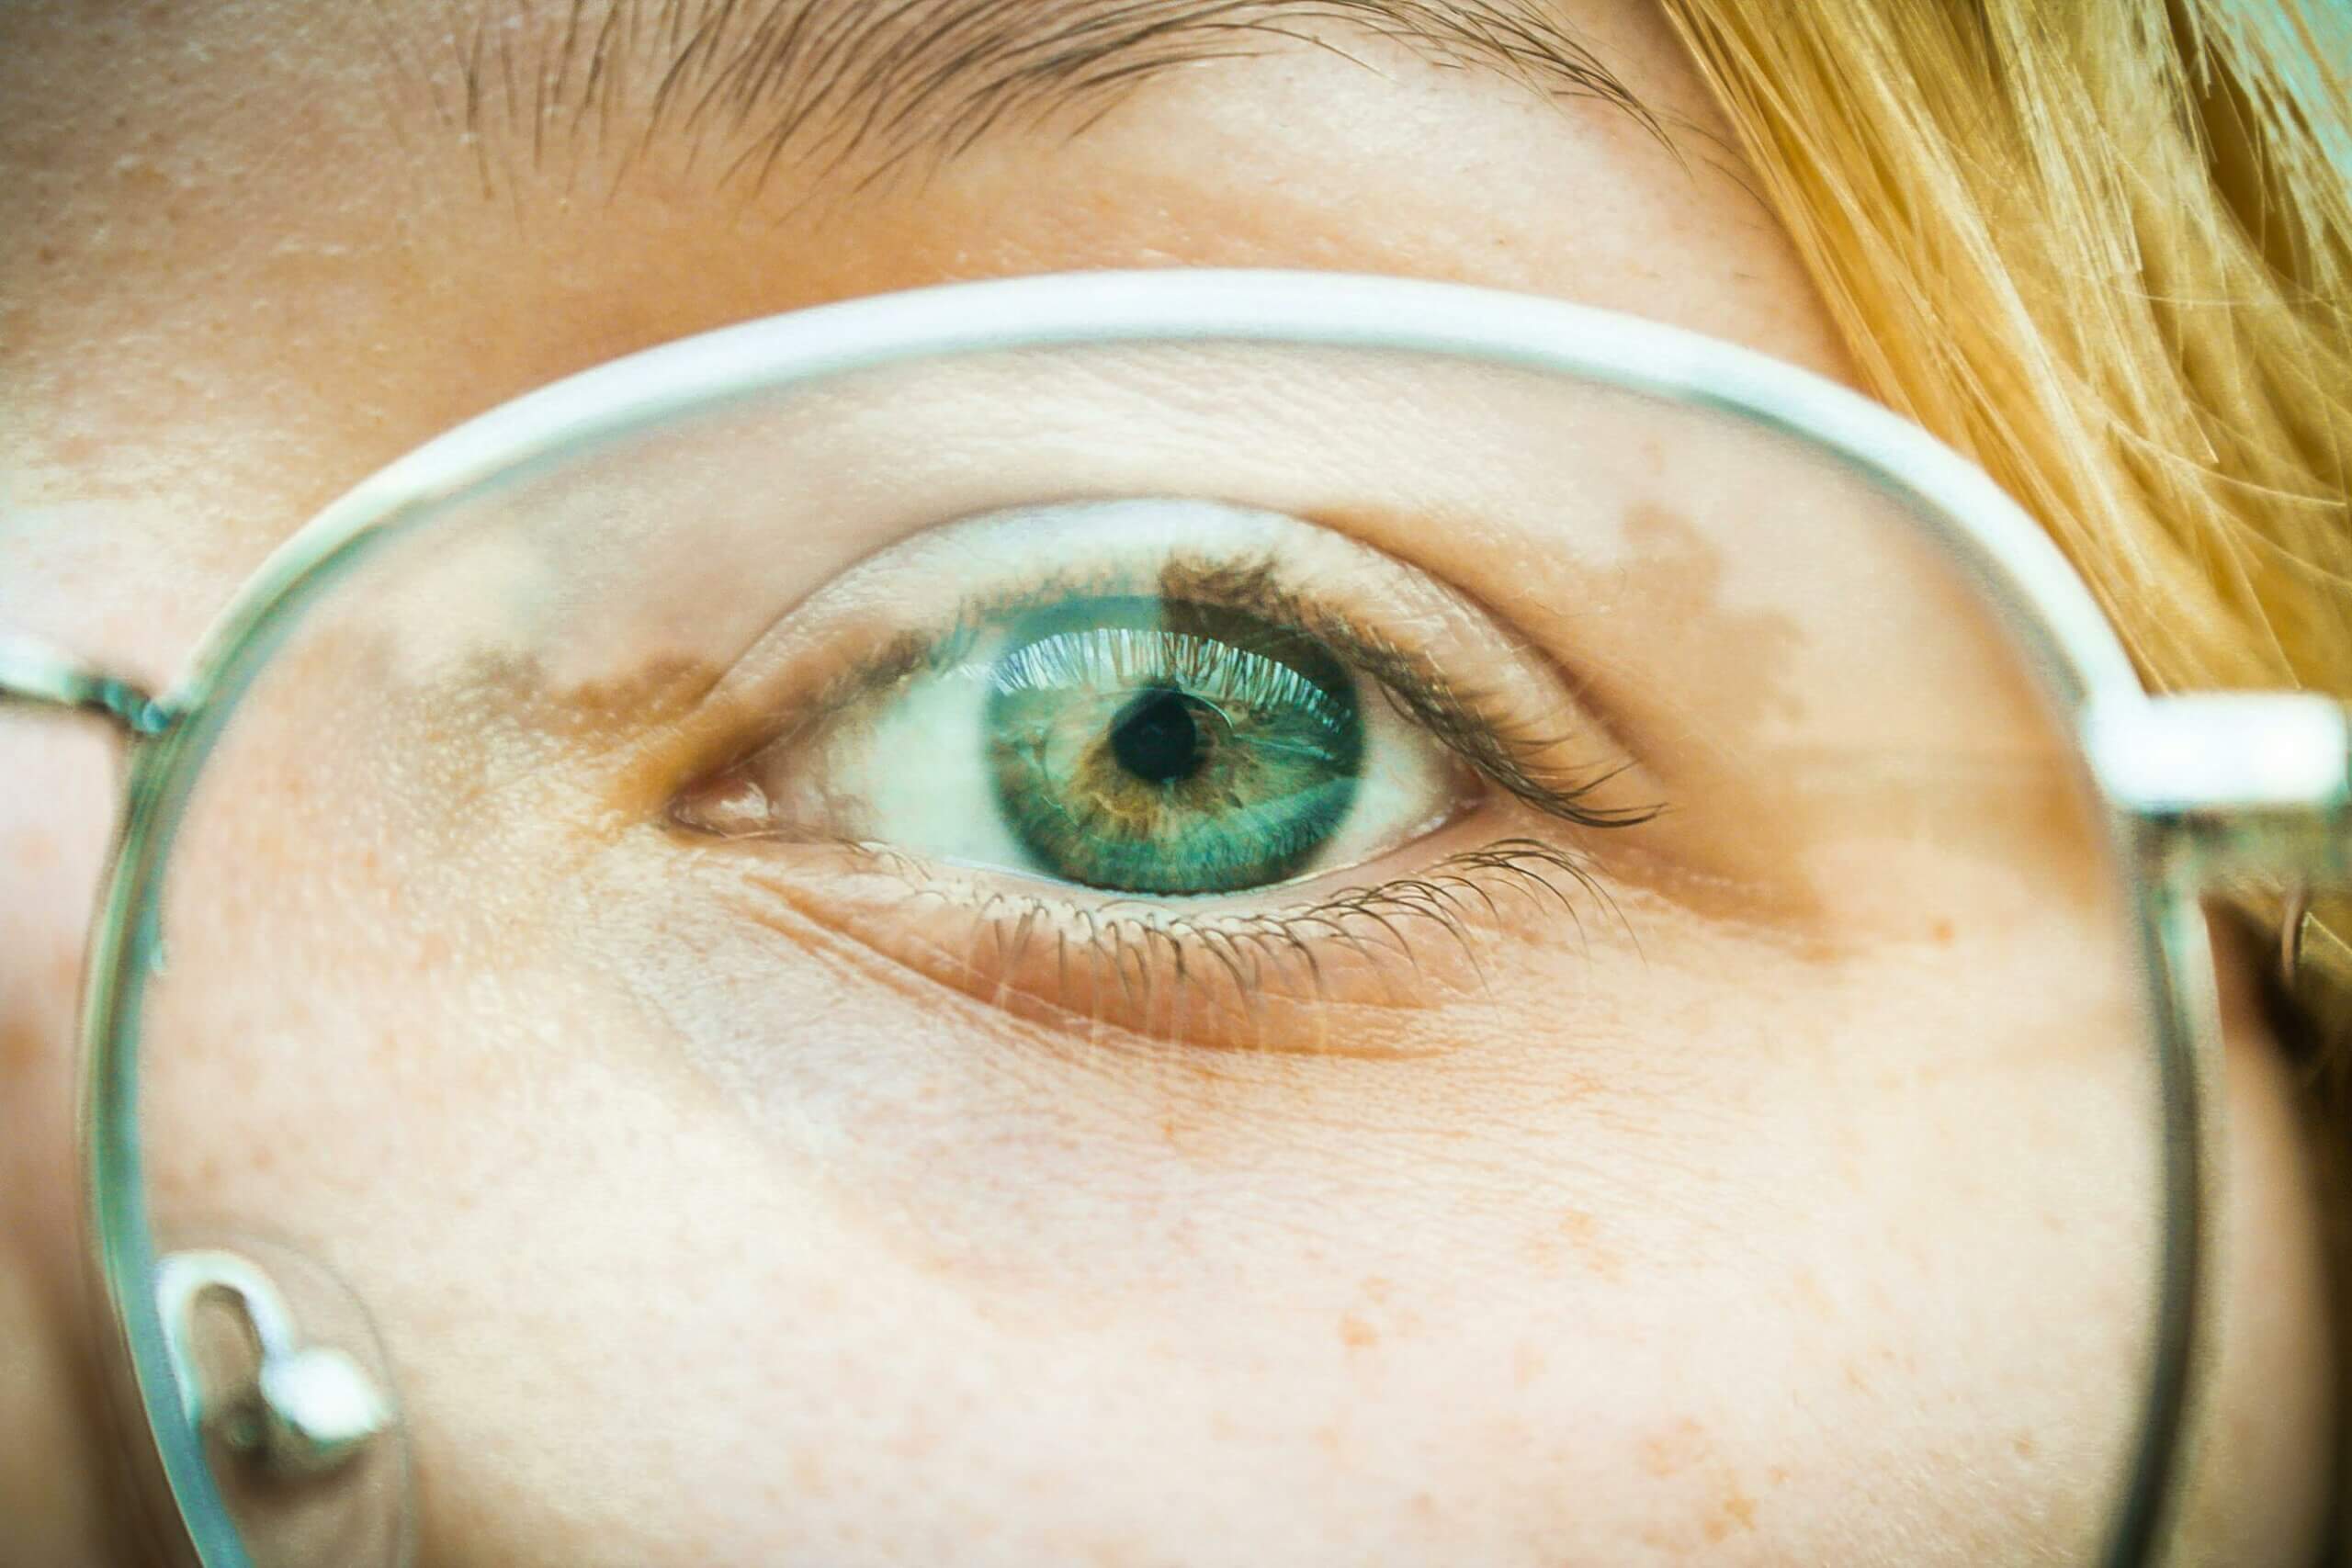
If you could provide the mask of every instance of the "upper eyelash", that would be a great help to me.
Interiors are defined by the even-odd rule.
[[[1216,601],[1308,633],[1333,646],[1346,660],[1373,676],[1391,702],[1491,782],[1537,811],[1584,828],[1635,827],[1656,818],[1664,806],[1600,807],[1589,798],[1629,766],[1631,761],[1602,767],[1579,777],[1546,779],[1532,760],[1567,741],[1566,735],[1538,734],[1521,728],[1526,720],[1500,720],[1494,702],[1474,696],[1426,659],[1279,586],[1272,562],[1199,569],[1179,559],[1162,571],[1162,592],[1177,598],[1207,589]]]
[[[1659,816],[1664,804],[1607,807],[1590,798],[1632,764],[1619,761],[1570,777],[1536,761],[1570,738],[1532,730],[1529,719],[1501,716],[1498,705],[1464,688],[1424,657],[1281,585],[1277,566],[1270,559],[1214,560],[1172,556],[1159,571],[1159,592],[1170,598],[1203,599],[1316,637],[1375,682],[1389,703],[1489,782],[1541,814],[1587,829],[1636,827]],[[793,733],[810,729],[860,697],[886,689],[921,671],[954,668],[988,629],[1011,616],[1067,600],[1107,592],[1104,581],[1063,572],[1016,592],[965,604],[944,634],[905,633],[833,681],[805,707]],[[730,765],[775,742],[773,736],[730,760]]]

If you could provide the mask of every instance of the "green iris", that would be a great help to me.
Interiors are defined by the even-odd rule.
[[[999,807],[1005,823],[1046,871],[1069,881],[1113,890],[1203,895],[1256,886],[1292,876],[1335,831],[1353,803],[1363,767],[1363,734],[1351,673],[1326,646],[1303,633],[1232,609],[1144,595],[1079,600],[1023,619],[991,671],[986,739]]]

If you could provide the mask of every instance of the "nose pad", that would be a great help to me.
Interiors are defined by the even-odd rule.
[[[407,1568],[414,1551],[414,1492],[410,1447],[389,1378],[389,1362],[371,1318],[348,1287],[323,1266],[282,1244],[243,1235],[175,1234],[154,1275],[158,1306],[183,1416],[200,1438],[220,1496],[254,1568]]]

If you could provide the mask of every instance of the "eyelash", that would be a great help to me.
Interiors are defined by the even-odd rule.
[[[1335,647],[1344,660],[1372,677],[1390,702],[1491,783],[1546,816],[1590,829],[1637,826],[1656,818],[1663,806],[1603,807],[1589,798],[1630,764],[1619,764],[1578,777],[1560,776],[1535,761],[1542,755],[1566,743],[1569,737],[1536,731],[1523,716],[1507,719],[1496,713],[1496,705],[1471,695],[1413,654],[1271,586],[1271,572],[1263,567],[1252,570],[1269,580],[1268,593],[1238,606],[1298,627]]]
[[[1588,829],[1634,827],[1653,820],[1664,806],[1601,807],[1590,798],[1631,764],[1623,763],[1574,774],[1540,761],[1571,738],[1537,730],[1524,716],[1506,716],[1498,701],[1461,687],[1424,659],[1336,611],[1282,588],[1272,562],[1204,563],[1172,559],[1162,570],[1159,591],[1167,597],[1211,602],[1308,635],[1329,645],[1344,661],[1370,677],[1388,703],[1495,786],[1545,816]],[[937,635],[906,634],[834,679],[784,728],[786,735],[808,733],[861,699],[879,694],[917,673],[952,669],[989,626],[1064,600],[1100,595],[1114,590],[1102,581],[1065,575],[1016,593],[967,602],[945,631]],[[777,743],[774,733],[731,758],[733,766]]]
[[[1583,899],[1590,899],[1622,930],[1626,923],[1586,852],[1521,833],[1457,851],[1417,873],[1328,891],[1285,908],[1192,909],[1185,901],[1084,900],[1073,891],[1034,892],[952,885],[967,877],[887,844],[834,840],[832,848],[922,898],[969,911],[970,926],[955,933],[963,953],[943,953],[966,981],[994,979],[992,1000],[1007,1001],[1011,981],[1042,938],[1053,942],[1050,995],[1023,994],[1046,1011],[1156,1037],[1219,1012],[1253,1022],[1235,1042],[1261,1049],[1299,1049],[1270,1038],[1260,1015],[1269,986],[1304,985],[1279,998],[1319,1009],[1348,984],[1331,984],[1334,972],[1361,965],[1360,991],[1395,1007],[1398,962],[1417,978],[1427,977],[1420,940],[1434,934],[1483,987],[1476,935],[1510,928],[1505,905],[1516,897],[1561,915],[1586,936]],[[1591,797],[1629,764],[1570,771],[1552,759],[1567,740],[1487,694],[1464,690],[1421,655],[1282,586],[1271,561],[1214,562],[1170,558],[1159,570],[1159,592],[1240,611],[1317,637],[1378,687],[1391,705],[1496,789],[1543,817],[1582,829],[1624,829],[1653,819],[1662,807],[1604,807]],[[743,764],[786,737],[818,731],[837,715],[918,675],[955,668],[988,628],[1043,605],[1105,592],[1106,583],[1069,575],[966,604],[940,634],[901,634],[841,673],[729,766]],[[747,880],[763,897],[796,905],[789,882],[761,872]]]
[[[1144,1038],[1179,1036],[1184,1022],[1245,1017],[1255,1028],[1214,1041],[1229,1048],[1292,1054],[1383,1055],[1316,1038],[1272,1037],[1263,1027],[1264,998],[1319,1007],[1335,999],[1328,984],[1334,947],[1357,959],[1383,982],[1378,1006],[1413,1005],[1391,982],[1394,959],[1421,976],[1427,965],[1412,932],[1431,930],[1449,942],[1482,988],[1486,978],[1476,947],[1480,919],[1500,930],[1512,897],[1566,918],[1581,938],[1589,934],[1577,894],[1588,895],[1622,931],[1632,928],[1586,857],[1565,846],[1527,838],[1506,838],[1451,854],[1421,873],[1337,890],[1293,908],[1147,917],[1123,912],[1115,902],[1090,908],[1045,895],[992,891],[978,902],[937,886],[933,869],[884,844],[844,844],[839,848],[903,884],[914,896],[972,911],[972,974],[1010,975],[1044,940],[1055,942],[1053,995],[1029,994],[1046,1011]],[[755,874],[746,884],[764,898],[797,904],[790,883]],[[1304,991],[1285,988],[1293,978],[1304,978]],[[1006,1000],[1001,979],[992,1000]],[[1116,1008],[1102,1005],[1114,990]]]

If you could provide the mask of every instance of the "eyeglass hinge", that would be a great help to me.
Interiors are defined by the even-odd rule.
[[[2113,805],[2139,822],[2151,855],[2204,883],[2251,876],[2319,887],[2352,885],[2352,716],[2333,698],[2296,693],[2197,693],[2103,703],[2086,715],[2083,737],[2091,766]]]

